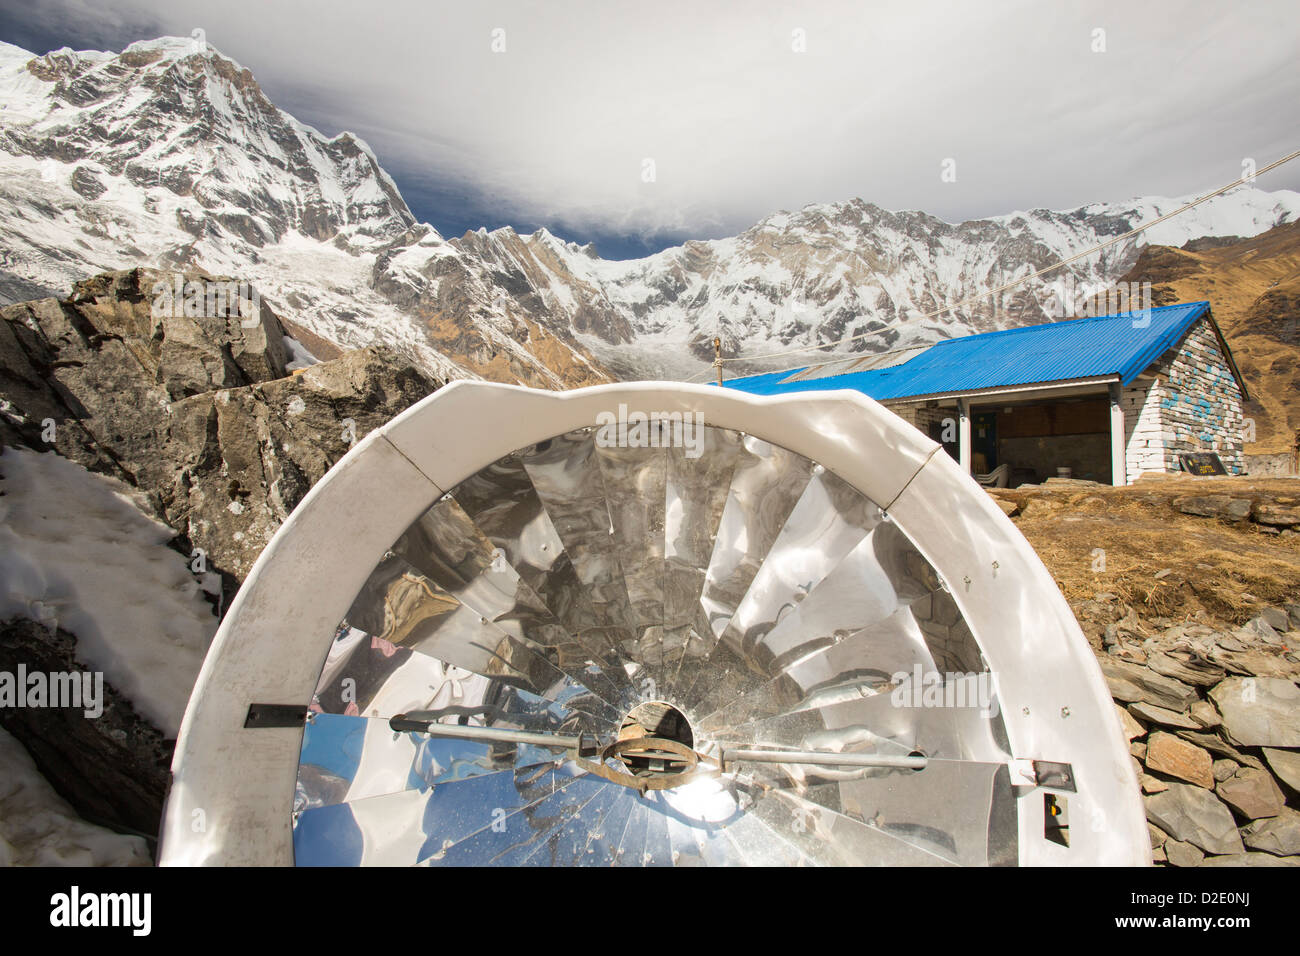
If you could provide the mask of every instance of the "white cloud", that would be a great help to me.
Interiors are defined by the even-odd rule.
[[[165,32],[185,35],[202,25],[211,44],[251,68],[276,102],[324,128],[352,128],[400,175],[460,184],[509,215],[575,230],[725,234],[780,208],[858,196],[889,208],[919,208],[955,220],[1040,205],[1061,207],[1146,194],[1180,194],[1218,185],[1238,176],[1245,156],[1261,164],[1296,147],[1300,75],[1292,66],[1298,30],[1290,3],[1227,7],[1218,3],[971,3],[954,0],[811,4],[662,2],[635,5],[609,2],[438,4],[409,0],[378,3],[232,1],[216,12],[206,0],[130,0],[109,4],[58,0],[42,7],[51,29],[75,16],[84,35],[111,34],[119,22],[154,22]],[[1300,186],[1300,171],[1289,170],[1259,182],[1266,189]],[[957,182],[940,182],[941,162],[956,159]],[[1106,53],[1091,51],[1097,28],[1105,30]],[[491,50],[496,28],[504,29],[505,53]],[[655,182],[642,181],[645,159],[654,161]],[[795,30],[804,30],[806,52],[794,52]]]

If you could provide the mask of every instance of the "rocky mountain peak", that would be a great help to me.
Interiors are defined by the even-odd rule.
[[[329,138],[271,104],[250,71],[194,39],[174,37],[134,44],[120,54],[60,50],[39,58],[10,46],[0,53],[0,302],[66,292],[74,282],[103,271],[142,265],[242,276],[256,285],[279,316],[345,348],[380,345],[441,377],[478,376],[556,389],[624,378],[689,378],[707,374],[713,351],[699,345],[721,335],[730,356],[805,348],[855,336],[843,353],[873,352],[1054,319],[1052,282],[1105,285],[1120,280],[1147,244],[1181,245],[1205,237],[1251,237],[1300,216],[1300,193],[1237,189],[1069,268],[994,298],[970,299],[1173,209],[1184,199],[1145,198],[1060,211],[1033,209],[953,224],[919,210],[890,211],[859,197],[772,214],[732,238],[686,242],[639,260],[609,261],[544,229],[523,237],[509,227],[475,230],[448,240],[415,218],[368,146],[348,132]],[[816,360],[827,352],[809,352],[731,367],[739,374]]]

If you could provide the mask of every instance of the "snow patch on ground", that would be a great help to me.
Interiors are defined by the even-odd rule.
[[[176,736],[197,673],[218,623],[184,557],[166,546],[176,533],[140,509],[127,485],[93,473],[57,454],[7,447],[0,456],[0,618],[24,617],[53,626],[57,624],[77,637],[77,655],[129,698],[135,708],[171,738]]]
[[[284,343],[291,355],[291,360],[286,366],[287,371],[292,371],[307,368],[320,362],[304,345],[297,340],[289,336],[283,336]]]
[[[0,866],[149,866],[152,862],[145,841],[142,837],[122,835],[86,822],[54,790],[38,771],[34,762],[20,742],[0,729]]]

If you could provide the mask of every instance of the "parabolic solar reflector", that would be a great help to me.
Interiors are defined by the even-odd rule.
[[[1140,863],[1149,861],[1145,823],[1124,741],[1095,662],[1056,586],[1011,523],[935,444],[860,394],[843,392],[763,399],[710,387],[648,383],[553,393],[469,382],[444,388],[362,442],[314,489],[265,551],[226,618],[196,687],[177,750],[162,847],[163,863],[264,863],[310,865],[976,865]]]

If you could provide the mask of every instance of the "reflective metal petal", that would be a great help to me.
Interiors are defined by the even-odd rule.
[[[470,477],[429,507],[393,545],[352,602],[320,675],[300,755],[293,841],[299,864],[680,866],[707,865],[997,864],[1015,861],[1016,810],[1007,767],[1009,748],[994,681],[947,585],[879,506],[815,462],[750,436],[706,425],[689,447],[649,425],[636,442],[611,443],[585,428],[518,450]],[[688,756],[771,749],[833,754],[925,755],[924,769],[783,762],[699,763],[688,783],[642,793],[625,786],[663,759],[628,750],[608,780],[571,759],[583,748],[674,732],[689,725]],[[554,744],[477,739],[492,730],[560,735]],[[387,719],[401,714],[426,724],[427,733],[394,732]],[[475,728],[473,738],[438,736],[438,724]]]

